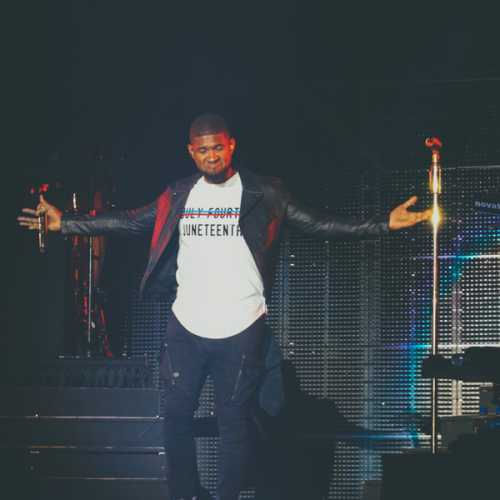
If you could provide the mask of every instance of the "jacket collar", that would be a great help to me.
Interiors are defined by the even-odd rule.
[[[243,167],[241,168],[237,166],[238,171],[242,182],[243,188],[242,198],[240,210],[240,219],[244,217],[255,205],[263,199],[263,192],[259,189],[258,184],[262,177],[259,175]]]
[[[247,168],[236,165],[236,170],[239,172],[243,187],[244,190],[251,190],[253,191],[252,187],[259,183],[262,177],[261,175],[256,174]]]
[[[173,191],[176,192],[186,191],[186,190],[190,191],[196,182],[200,179],[202,175],[198,172],[192,176],[180,179],[175,182],[173,187]]]

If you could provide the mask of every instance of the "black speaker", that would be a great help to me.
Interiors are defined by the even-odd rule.
[[[5,498],[38,498],[107,499],[112,498],[162,500],[168,499],[162,436],[162,422],[160,418],[160,392],[154,389],[67,388],[0,388],[1,413],[0,426],[0,497]]]
[[[499,460],[489,456],[463,455],[457,455],[449,453],[439,453],[434,455],[430,453],[417,453],[415,454],[391,454],[382,456],[383,475],[381,495],[381,500],[472,500],[480,498],[498,498],[500,491],[497,482]]]

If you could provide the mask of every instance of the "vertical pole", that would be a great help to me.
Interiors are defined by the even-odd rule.
[[[441,148],[441,144],[436,138],[426,139],[426,145],[432,148],[432,166],[429,172],[430,176],[430,189],[433,195],[433,213],[432,217],[433,229],[433,283],[432,306],[431,335],[431,353],[433,356],[438,354],[438,278],[438,233],[440,217],[439,208],[439,195],[441,192],[441,171],[439,163],[439,152]],[[431,454],[437,453],[437,425],[438,403],[438,382],[436,378],[432,378],[431,385]]]
[[[87,295],[88,299],[87,322],[87,356],[92,357],[93,338],[92,329],[92,316],[93,298],[92,293],[94,268],[93,257],[93,237],[89,235],[88,240],[89,247],[88,250],[88,257],[89,261],[88,268],[88,286]],[[90,177],[90,190],[88,208],[89,206],[89,213],[91,216],[95,215],[94,204],[94,182],[93,173],[91,170]]]
[[[92,356],[92,340],[93,342],[92,333],[92,297],[93,275],[93,238],[91,235],[88,239],[89,246],[88,251],[89,266],[88,271],[88,287],[87,292],[88,296],[87,307],[87,355],[88,357]]]

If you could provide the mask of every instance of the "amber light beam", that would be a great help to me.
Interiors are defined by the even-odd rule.
[[[432,149],[432,165],[429,173],[430,189],[433,196],[433,213],[432,217],[433,229],[433,286],[432,309],[431,340],[431,351],[432,355],[438,355],[438,231],[440,219],[439,202],[439,195],[441,192],[441,183],[440,152],[442,145],[438,139],[429,137],[426,141],[426,146]],[[434,455],[437,451],[437,414],[438,410],[437,406],[438,394],[437,379],[432,377],[431,396],[432,400],[431,409],[431,451]]]

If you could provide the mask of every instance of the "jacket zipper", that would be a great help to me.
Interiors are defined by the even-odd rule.
[[[233,393],[231,400],[234,400],[239,384],[241,377],[246,356],[243,354],[242,356],[242,360],[240,366],[239,372],[237,377]]]
[[[173,371],[169,354],[168,349],[168,345],[166,342],[164,345],[165,349],[166,357],[168,363],[168,367],[170,374],[171,385],[176,385],[175,382],[173,374]]]

